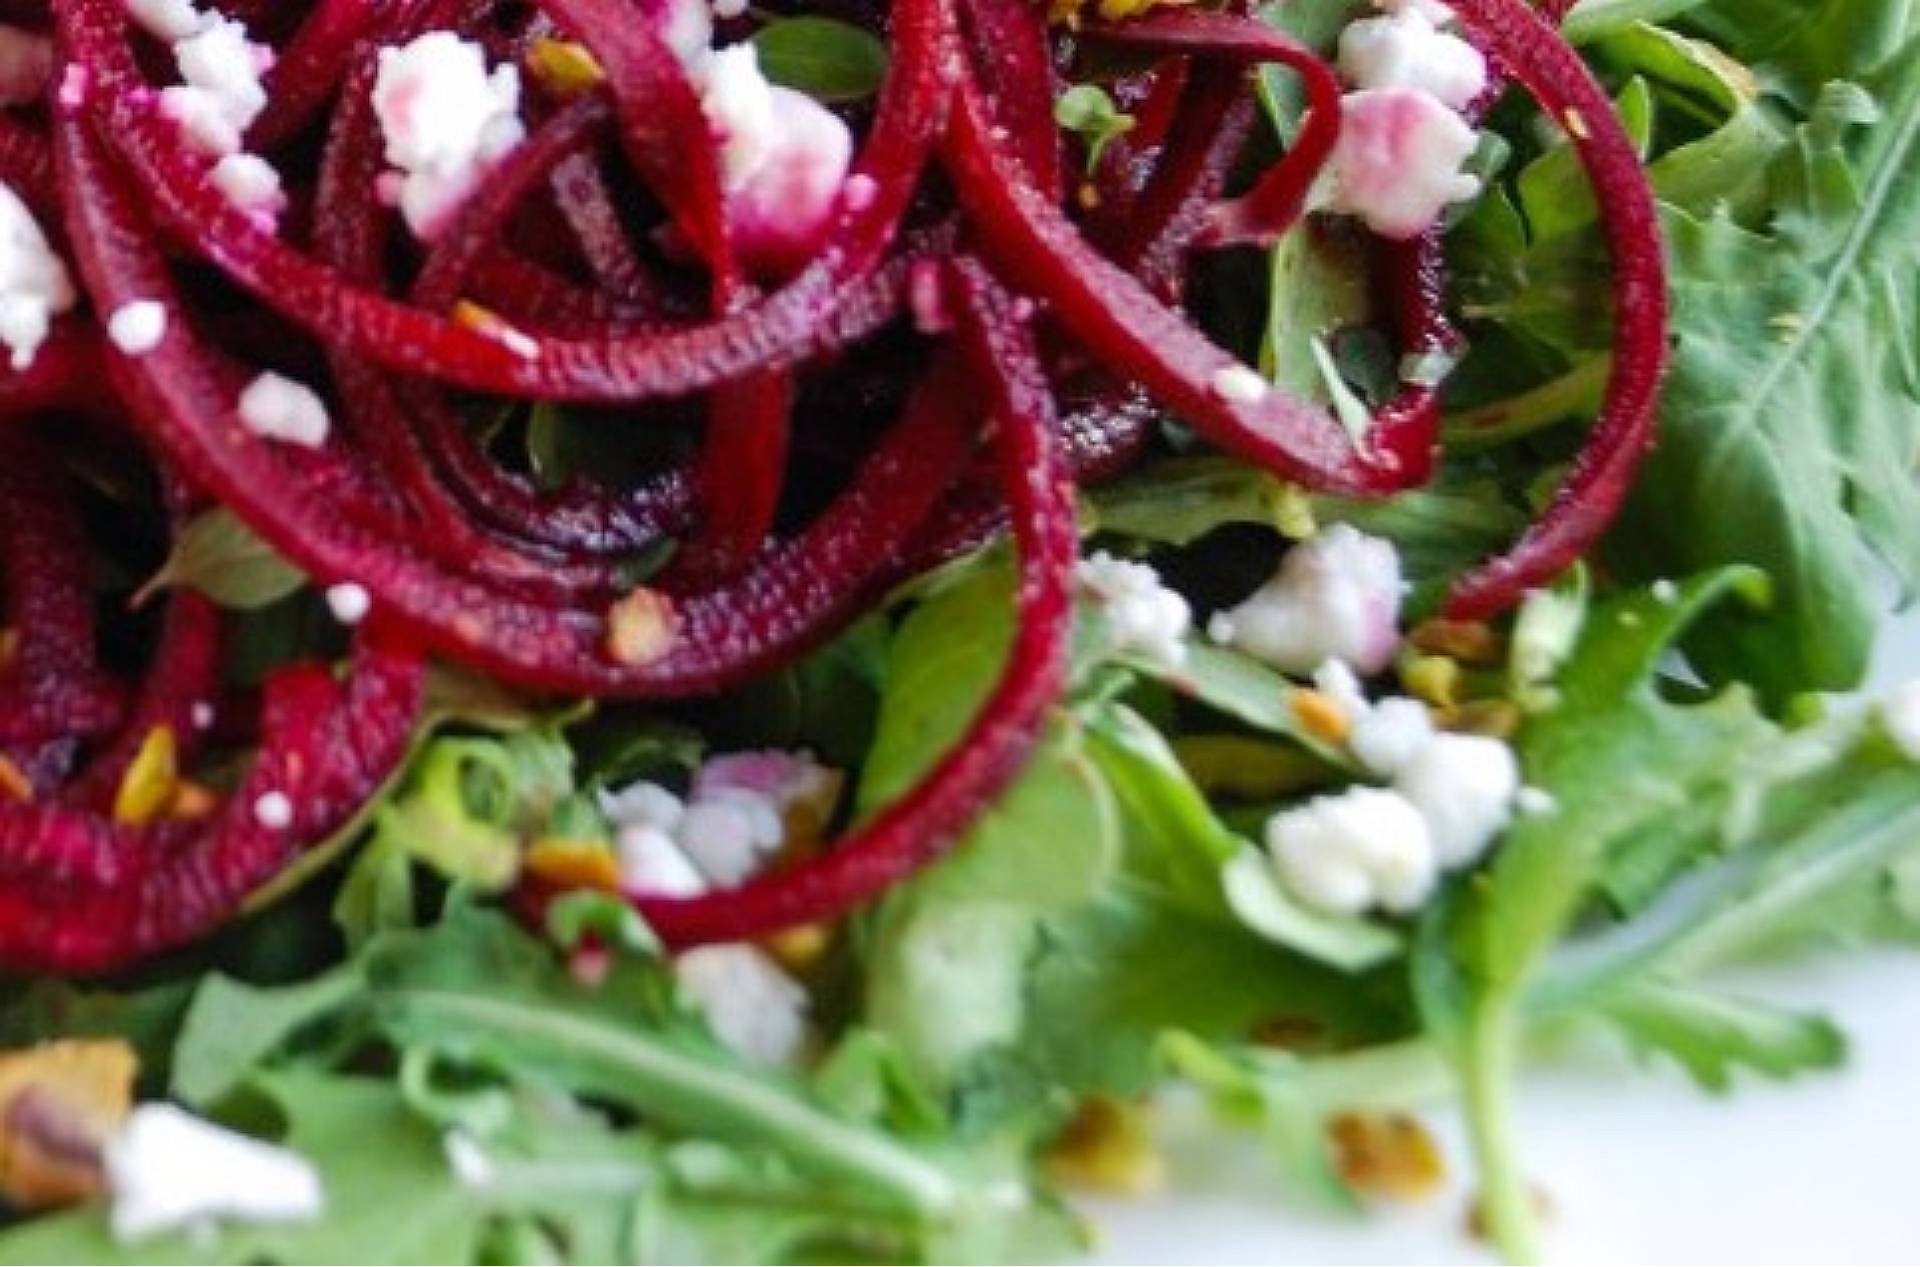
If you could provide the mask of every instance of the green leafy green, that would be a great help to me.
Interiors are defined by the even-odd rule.
[[[225,607],[246,610],[262,609],[295,592],[305,583],[305,576],[253,533],[240,519],[224,508],[216,507],[196,515],[179,530],[167,560],[146,585],[146,591],[182,586],[193,588]]]
[[[1056,98],[1053,112],[1055,121],[1059,126],[1079,135],[1086,150],[1086,164],[1089,171],[1097,169],[1102,154],[1110,143],[1129,132],[1135,125],[1135,117],[1120,110],[1106,91],[1096,84],[1084,83],[1070,86]]]
[[[1749,680],[1775,700],[1805,688],[1846,689],[1861,680],[1881,605],[1869,551],[1877,552],[1910,588],[1920,581],[1920,497],[1911,475],[1918,453],[1912,419],[1920,404],[1920,323],[1892,280],[1920,266],[1920,56],[1908,55],[1860,86],[1830,84],[1774,170],[1774,216],[1767,232],[1744,230],[1723,215],[1668,214],[1676,345],[1660,440],[1624,519],[1622,557],[1643,574],[1679,574],[1737,559],[1765,567],[1778,588],[1774,615],[1761,623],[1711,621],[1696,643],[1700,665],[1717,680]]]
[[[769,21],[752,38],[763,72],[774,82],[829,102],[856,100],[873,95],[885,77],[888,63],[887,47],[879,38],[861,28],[828,17],[796,16]]]

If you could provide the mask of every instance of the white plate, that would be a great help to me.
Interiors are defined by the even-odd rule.
[[[1920,1153],[1920,956],[1890,951],[1832,953],[1721,979],[1760,998],[1821,1009],[1839,1021],[1852,1043],[1846,1068],[1781,1083],[1744,1075],[1727,1097],[1706,1096],[1669,1063],[1638,1065],[1617,1046],[1595,1043],[1527,1073],[1518,1092],[1517,1127],[1530,1175],[1552,1204],[1548,1248],[1555,1261],[1734,1263],[1912,1263],[1920,1253],[1920,1195],[1914,1184]],[[1414,1206],[1380,1206],[1361,1218],[1332,1214],[1292,1199],[1255,1142],[1173,1105],[1162,1120],[1173,1178],[1166,1194],[1141,1202],[1086,1201],[1102,1236],[1097,1261],[1111,1264],[1485,1262],[1491,1253],[1464,1232],[1470,1173],[1459,1121],[1447,1107],[1426,1115],[1447,1156],[1449,1181],[1443,1193]],[[1920,674],[1920,619],[1909,615],[1888,627],[1874,677],[1883,684]]]

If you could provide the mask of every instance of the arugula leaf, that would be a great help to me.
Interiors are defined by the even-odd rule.
[[[1133,116],[1120,110],[1107,92],[1096,84],[1084,83],[1070,86],[1055,100],[1053,113],[1055,122],[1061,127],[1081,136],[1086,152],[1086,166],[1089,171],[1095,170],[1107,145],[1132,129],[1136,123]]]
[[[195,991],[174,1047],[170,1090],[174,1096],[192,1107],[211,1107],[246,1082],[258,1066],[302,1028],[349,1005],[366,985],[357,964],[349,962],[293,987],[259,988],[215,972],[204,977]]]
[[[613,1132],[590,1116],[527,1121],[511,1142],[491,1151],[492,1179],[484,1184],[461,1183],[452,1175],[440,1130],[409,1112],[392,1082],[303,1070],[261,1075],[252,1085],[287,1122],[286,1144],[312,1161],[322,1173],[328,1205],[320,1220],[306,1224],[228,1228],[212,1239],[176,1235],[129,1246],[115,1241],[98,1204],[27,1223],[0,1236],[0,1255],[11,1261],[90,1264],[118,1262],[181,1263],[315,1262],[420,1264],[481,1261],[482,1246],[502,1216],[542,1216],[565,1228],[566,1250],[573,1261],[625,1261],[624,1232],[634,1200],[656,1177],[650,1141],[639,1135]]]
[[[1920,32],[1920,11],[1902,0],[1714,0],[1691,10],[1687,19],[1743,61],[1762,66],[1779,81],[1779,88],[1805,103],[1830,79],[1863,77],[1890,65],[1901,56],[1908,41]]]
[[[1693,986],[1649,981],[1604,1004],[1602,1012],[1638,1050],[1663,1052],[1677,1060],[1701,1086],[1717,1092],[1729,1088],[1732,1068],[1742,1065],[1780,1078],[1808,1070],[1832,1068],[1844,1062],[1846,1043],[1838,1029],[1824,1017],[1787,1011]]]
[[[1833,1064],[1840,1050],[1823,1021],[1766,1014],[1699,991],[1689,978],[1737,954],[1759,928],[1774,936],[1794,919],[1821,919],[1827,904],[1884,875],[1920,820],[1920,770],[1888,762],[1850,717],[1802,732],[1782,730],[1762,716],[1741,688],[1692,704],[1669,701],[1656,689],[1657,670],[1674,640],[1728,595],[1762,596],[1756,573],[1729,570],[1694,578],[1671,594],[1633,593],[1600,604],[1558,682],[1558,704],[1523,729],[1517,744],[1528,781],[1554,794],[1553,811],[1518,821],[1485,873],[1453,887],[1422,922],[1413,963],[1415,990],[1428,1031],[1458,1065],[1492,1225],[1508,1256],[1530,1258],[1534,1226],[1509,1129],[1507,1087],[1526,1036],[1541,1022],[1584,1014],[1606,1019],[1637,1045],[1667,1051],[1710,1086],[1739,1063],[1778,1075]],[[1652,944],[1623,929],[1619,947],[1605,942],[1560,967],[1550,953],[1596,896],[1607,891],[1619,858],[1631,858],[1642,904],[1674,875],[1724,853],[1736,855],[1705,873],[1712,881]]]
[[[772,20],[751,37],[765,75],[775,83],[804,92],[826,102],[853,101],[873,95],[884,80],[889,59],[886,45],[870,32],[838,20],[816,16],[797,16]]]
[[[1711,621],[1692,645],[1701,669],[1716,681],[1750,680],[1775,703],[1802,689],[1850,689],[1863,675],[1880,607],[1870,549],[1912,590],[1920,580],[1920,493],[1911,477],[1920,448],[1912,422],[1920,403],[1920,321],[1893,281],[1920,267],[1920,57],[1911,49],[1860,88],[1830,84],[1774,172],[1775,215],[1768,233],[1744,231],[1725,217],[1670,213],[1675,353],[1660,439],[1625,514],[1617,559],[1637,575],[1682,574],[1734,560],[1760,564],[1775,580],[1778,600],[1771,619],[1758,622]]]
[[[296,592],[305,582],[304,575],[252,532],[240,519],[221,506],[194,515],[177,534],[169,555],[158,572],[146,584],[143,594],[169,587],[192,587],[222,606],[242,610],[262,609]]]

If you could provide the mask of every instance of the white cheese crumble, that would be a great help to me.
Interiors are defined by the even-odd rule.
[[[1360,218],[1378,235],[1399,240],[1414,238],[1434,224],[1448,205],[1473,197],[1481,189],[1479,180],[1462,169],[1478,145],[1475,130],[1431,94],[1411,88],[1391,87],[1356,91],[1343,98],[1343,128],[1331,162],[1331,208]]]
[[[694,948],[677,956],[672,967],[682,996],[702,1011],[715,1037],[730,1050],[755,1064],[774,1065],[788,1063],[799,1055],[807,1038],[808,993],[757,945],[737,943]]]
[[[155,38],[170,44],[194,34],[206,19],[190,0],[125,0],[125,10],[133,20]]]
[[[396,203],[410,228],[422,239],[431,239],[479,182],[488,166],[524,139],[524,126],[519,116],[520,84],[517,68],[507,63],[488,71],[483,46],[442,29],[421,35],[402,47],[381,49],[372,102],[384,139],[386,161],[401,174]]]
[[[325,445],[330,429],[330,418],[320,397],[306,386],[273,372],[265,372],[256,377],[243,392],[238,403],[239,419],[248,430],[261,437],[309,448],[317,448]]]
[[[1375,775],[1390,778],[1409,768],[1435,741],[1436,733],[1429,710],[1417,700],[1401,697],[1392,697],[1348,714],[1351,720],[1348,743],[1357,758]]]
[[[216,1126],[170,1104],[152,1103],[137,1106],[102,1149],[103,1170],[111,1202],[110,1222],[115,1238],[125,1243],[168,1232],[200,1229],[222,1219],[250,1223],[285,1223],[316,1219],[324,1209],[324,1187],[315,1167],[298,1153]]]
[[[710,47],[713,36],[713,14],[705,0],[664,0],[664,12],[654,16],[663,40],[693,78],[697,79],[699,70],[711,51]]]
[[[1484,93],[1489,79],[1487,61],[1480,51],[1467,41],[1437,29],[1435,23],[1417,9],[1408,6],[1395,14],[1353,22],[1343,29],[1338,44],[1338,68],[1350,83],[1360,89],[1399,87],[1427,93],[1452,110],[1464,110]]]
[[[1671,579],[1662,578],[1653,582],[1649,589],[1650,595],[1655,601],[1665,605],[1671,605],[1679,600],[1679,586]]]
[[[701,873],[714,883],[728,888],[745,880],[779,849],[786,833],[778,805],[770,799],[744,790],[697,797],[689,804],[676,837]]]
[[[758,273],[788,273],[804,262],[832,216],[852,160],[852,137],[845,124],[831,111],[805,93],[769,83],[760,69],[756,45],[748,42],[715,51],[691,70],[719,157],[731,245],[745,264]]]
[[[1191,626],[1191,610],[1185,598],[1164,584],[1151,565],[1117,559],[1102,551],[1076,565],[1076,579],[1080,587],[1098,601],[1106,616],[1113,647],[1120,652],[1138,654],[1156,663],[1172,668],[1183,664],[1187,657],[1186,638]]]
[[[179,124],[190,145],[219,158],[239,152],[244,132],[265,107],[267,99],[261,77],[271,64],[271,49],[250,41],[243,23],[220,16],[202,16],[192,32],[175,39],[171,48],[183,83],[162,89],[159,99],[162,113]]]
[[[195,729],[204,731],[212,727],[216,719],[216,710],[212,704],[204,701],[195,701],[191,706],[189,712],[189,720]]]
[[[1886,733],[1901,753],[1911,760],[1920,761],[1920,679],[1913,679],[1898,685],[1884,695],[1878,705],[1879,716]]]
[[[53,53],[51,41],[46,37],[15,26],[0,24],[0,106],[16,106],[36,102],[43,96],[52,77]]]
[[[671,898],[695,897],[707,890],[706,880],[671,835],[659,827],[644,822],[619,827],[615,835],[615,850],[623,887],[633,892]]]
[[[1210,385],[1215,395],[1232,404],[1255,405],[1266,399],[1269,389],[1268,383],[1258,372],[1247,366],[1237,364],[1221,368],[1212,375]]]
[[[234,153],[223,157],[213,166],[211,181],[237,208],[270,221],[285,209],[286,199],[278,170],[256,154]]]
[[[1429,826],[1437,861],[1446,868],[1462,867],[1478,859],[1511,821],[1520,784],[1519,768],[1511,747],[1497,740],[1478,736],[1440,734],[1422,750],[1395,777],[1394,788],[1418,809]]]
[[[333,618],[343,625],[357,625],[371,612],[372,601],[370,593],[364,586],[351,582],[345,582],[328,587],[323,596]]]
[[[37,220],[11,187],[0,181],[0,340],[11,352],[10,366],[16,371],[28,369],[48,336],[53,316],[73,308],[77,296],[66,267],[49,244]]]
[[[1357,915],[1376,907],[1400,914],[1416,911],[1432,892],[1438,877],[1435,850],[1427,823],[1412,803],[1395,791],[1358,786],[1338,795],[1322,797],[1272,816],[1265,828],[1266,845],[1285,886],[1308,905],[1332,914]]]
[[[748,6],[747,0],[713,0],[712,9],[715,16],[724,19],[731,19],[741,17],[747,12]]]
[[[601,812],[613,823],[619,826],[646,825],[671,833],[678,824],[685,808],[680,798],[664,787],[647,781],[637,781],[617,791],[602,789],[598,791],[596,799]]]
[[[253,816],[259,825],[270,830],[280,831],[290,827],[293,821],[293,807],[290,799],[284,792],[270,791],[258,797],[253,804]]]
[[[121,305],[110,315],[107,325],[109,339],[119,351],[128,356],[142,356],[156,349],[164,338],[167,327],[167,313],[163,304],[154,300],[133,300]]]
[[[1213,616],[1208,633],[1215,641],[1233,646],[1288,673],[1305,675],[1335,659],[1369,675],[1387,666],[1399,644],[1398,615],[1403,589],[1399,558],[1391,543],[1362,534],[1349,525],[1337,524],[1288,552],[1275,576],[1237,607]]]
[[[242,141],[241,133],[213,95],[187,85],[172,85],[162,89],[159,95],[160,114],[176,123],[188,144],[208,155],[221,156],[239,152]]]

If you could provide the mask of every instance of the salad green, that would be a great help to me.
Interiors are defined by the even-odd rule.
[[[447,674],[402,776],[317,859],[214,940],[109,983],[8,982],[0,996],[0,1034],[16,1045],[74,1036],[124,1039],[141,1055],[141,1089],[293,1148],[319,1168],[329,1199],[320,1219],[120,1244],[98,1204],[12,1219],[0,1233],[4,1262],[1038,1261],[1084,1253],[1090,1238],[1050,1167],[1089,1106],[1197,1088],[1222,1122],[1271,1141],[1278,1183],[1357,1209],[1369,1194],[1328,1134],[1341,1116],[1394,1114],[1452,1096],[1464,1107],[1486,1230],[1502,1255],[1528,1260],[1541,1250],[1511,1089],[1528,1060],[1573,1028],[1604,1030],[1641,1057],[1673,1061],[1708,1092],[1838,1067],[1846,1039],[1828,1018],[1724,991],[1715,969],[1834,938],[1920,938],[1920,772],[1870,707],[1815,695],[1858,688],[1891,591],[1920,585],[1920,7],[1903,0],[1585,0],[1564,27],[1604,78],[1660,196],[1673,283],[1672,359],[1658,443],[1606,548],[1479,643],[1423,625],[1386,675],[1454,726],[1510,741],[1532,799],[1481,862],[1449,874],[1417,915],[1335,914],[1301,901],[1261,854],[1263,824],[1304,797],[1376,780],[1336,731],[1315,724],[1315,687],[1196,634],[1174,664],[1127,646],[1100,603],[1080,596],[1068,691],[1019,777],[950,854],[843,924],[767,947],[805,987],[810,1030],[797,1059],[767,1064],[722,1042],[639,917],[610,897],[569,897],[531,933],[497,901],[539,847],[614,838],[607,796],[642,779],[684,791],[710,756],[750,750],[807,750],[850,780],[841,822],[870,815],[916,781],[970,722],[1012,639],[1014,569],[992,545],[902,587],[881,610],[772,679],[716,699],[656,708],[527,700]],[[1447,462],[1434,486],[1378,505],[1304,494],[1165,425],[1173,452],[1084,499],[1085,547],[1150,561],[1201,612],[1226,607],[1268,576],[1291,540],[1340,522],[1394,542],[1417,627],[1451,577],[1515,534],[1578,447],[1607,368],[1606,265],[1592,198],[1566,140],[1528,111],[1503,103],[1477,156],[1489,186],[1449,229],[1468,347],[1449,376]],[[1338,227],[1314,222],[1269,253],[1209,272],[1195,315],[1283,385],[1365,416],[1405,373],[1363,329],[1373,314]],[[155,584],[191,587],[240,612],[241,641],[311,638],[314,593],[233,516],[212,509],[188,527]],[[831,101],[865,98],[885,74],[885,47],[841,22],[789,18],[757,37],[769,76]],[[1088,164],[1135,123],[1099,83],[1059,98],[1057,120],[1087,141]],[[1292,0],[1272,20],[1323,43],[1361,6]],[[1269,84],[1270,119],[1284,128],[1297,108]]]

